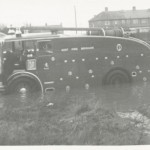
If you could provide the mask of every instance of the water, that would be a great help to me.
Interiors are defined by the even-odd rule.
[[[39,145],[41,141],[37,137],[43,140],[47,136],[53,139],[53,134],[55,130],[48,130],[52,128],[46,128],[52,125],[54,126],[54,129],[58,128],[62,129],[61,119],[69,119],[75,116],[79,110],[86,111],[95,109],[95,105],[99,105],[104,106],[117,111],[119,116],[123,118],[130,117],[136,118],[138,122],[138,120],[142,117],[138,115],[140,118],[137,118],[138,111],[137,113],[136,109],[140,106],[144,104],[148,106],[150,102],[149,98],[150,96],[150,85],[146,84],[142,84],[133,86],[127,90],[126,88],[122,90],[119,89],[117,90],[110,87],[106,89],[99,88],[93,89],[89,88],[85,89],[79,89],[67,91],[57,91],[48,93],[43,96],[36,92],[32,98],[28,98],[24,95],[21,96],[17,95],[0,95],[0,107],[1,131],[3,131],[0,136],[5,141],[0,141],[2,144],[7,143],[11,144],[12,141],[11,136],[13,135],[17,141],[13,142],[18,144],[21,143],[32,143],[32,141],[34,145],[34,139]],[[144,123],[146,130],[144,131],[149,133],[150,127],[148,126],[150,121],[146,118]],[[57,133],[56,131],[54,138],[60,139],[59,138],[60,133],[56,129]],[[126,113],[132,110],[135,112],[133,113]],[[83,109],[79,109],[81,105],[84,106]],[[83,104],[87,104],[92,107],[86,107],[88,105],[82,105]],[[72,126],[68,126],[67,125],[68,129]],[[36,136],[30,136],[34,134]],[[149,142],[149,136],[147,140]],[[68,123],[64,125],[66,126]],[[33,137],[33,141],[31,140]]]
[[[38,94],[40,93],[35,93],[35,94],[32,98],[28,98],[24,95],[20,96],[12,95],[0,95],[0,108],[2,108],[6,106],[17,107],[23,107],[36,105],[42,102],[44,102],[46,106],[50,103],[59,105],[59,103],[61,104],[72,101],[73,97],[76,97],[76,99],[86,99],[92,98],[98,100],[96,101],[101,101],[101,103],[107,107],[112,108],[114,108],[119,111],[125,111],[134,110],[140,106],[146,104],[144,105],[149,105],[150,103],[150,85],[146,83],[143,83],[139,85],[135,85],[127,89],[122,89],[121,91],[119,88],[117,92],[116,90],[114,94],[114,88],[101,89],[103,88],[89,89],[79,89],[67,91],[58,91],[52,92],[45,94],[45,96]]]

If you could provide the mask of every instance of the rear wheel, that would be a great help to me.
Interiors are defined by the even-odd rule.
[[[132,78],[128,71],[125,70],[121,68],[116,68],[114,69],[109,71],[104,78],[103,83],[103,87],[105,87],[105,89],[107,93],[107,94],[111,94],[112,93],[116,95],[125,96],[129,96],[131,91]]]

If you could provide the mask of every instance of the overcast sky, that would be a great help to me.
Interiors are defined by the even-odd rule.
[[[77,26],[80,27],[88,27],[88,20],[89,20],[95,15],[101,12],[102,10],[103,12],[106,6],[110,10],[130,10],[134,6],[138,9],[146,9],[150,8],[150,1],[148,0],[0,0],[0,24],[4,23],[8,25],[12,24],[16,26],[22,25],[27,23],[31,23],[33,25],[43,25],[46,23],[49,25],[54,25],[61,24],[61,22],[64,27],[74,27],[75,25],[75,18],[74,7],[76,7],[77,21]]]

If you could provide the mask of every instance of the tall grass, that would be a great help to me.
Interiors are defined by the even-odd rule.
[[[140,128],[138,128],[134,121],[127,118],[121,118],[114,109],[109,109],[103,105],[100,99],[93,94],[84,93],[83,95],[78,95],[74,96],[65,94],[61,94],[60,96],[50,97],[46,97],[39,102],[34,105],[30,107],[24,107],[16,108],[12,107],[8,104],[0,109],[0,145],[130,145],[145,144],[143,130]],[[54,105],[46,105],[53,100],[55,102]]]

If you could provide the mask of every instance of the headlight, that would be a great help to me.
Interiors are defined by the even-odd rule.
[[[29,59],[28,61],[27,59],[26,66],[27,70],[36,70],[36,59]]]

